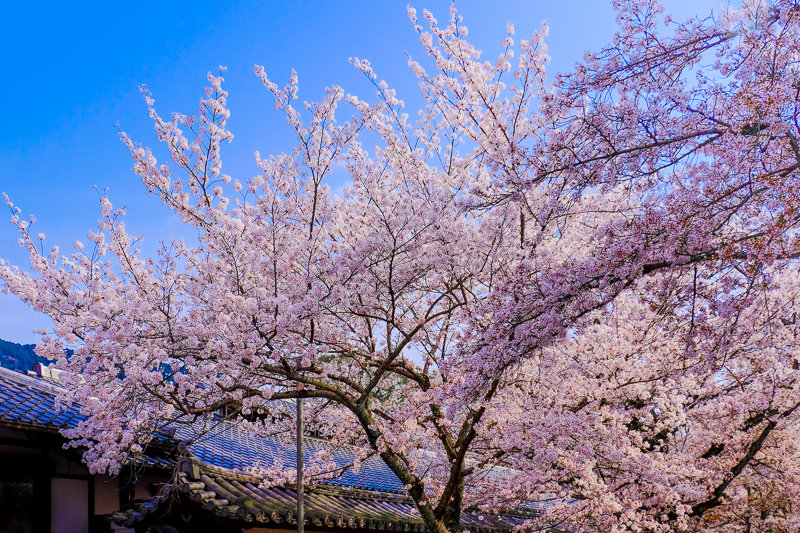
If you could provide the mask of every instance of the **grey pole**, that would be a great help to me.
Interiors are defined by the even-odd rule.
[[[303,501],[304,497],[303,480],[304,461],[303,452],[303,406],[302,399],[298,397],[296,402],[297,420],[296,426],[297,430],[296,441],[297,439],[297,486],[296,490],[297,498],[297,533],[304,533],[304,505]]]

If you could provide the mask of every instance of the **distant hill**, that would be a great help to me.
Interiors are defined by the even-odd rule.
[[[32,369],[34,364],[37,362],[49,363],[50,361],[42,357],[38,356],[34,353],[35,344],[26,344],[24,345],[0,339],[0,367],[11,369],[23,373]]]

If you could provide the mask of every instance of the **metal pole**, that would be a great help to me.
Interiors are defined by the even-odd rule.
[[[296,426],[297,430],[296,441],[297,439],[297,486],[296,490],[297,498],[297,533],[304,533],[304,505],[303,501],[304,497],[303,480],[304,461],[303,436],[303,406],[302,399],[298,397],[296,402],[297,420]]]

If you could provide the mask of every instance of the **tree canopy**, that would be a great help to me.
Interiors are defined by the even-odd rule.
[[[231,139],[223,78],[213,74],[196,114],[159,115],[150,92],[143,91],[156,131],[172,159],[162,162],[122,132],[144,186],[198,232],[198,243],[167,242],[155,257],[142,257],[124,225],[124,213],[103,196],[99,226],[72,253],[44,252],[30,225],[8,199],[22,244],[30,250],[30,271],[0,263],[0,283],[57,324],[37,348],[73,376],[69,395],[84,404],[88,419],[69,433],[94,471],[114,471],[166,424],[190,424],[225,407],[249,431],[275,431],[277,399],[309,398],[308,422],[333,442],[355,443],[382,458],[406,486],[430,532],[459,531],[460,512],[469,506],[496,512],[539,502],[542,512],[530,528],[573,527],[585,531],[788,531],[798,528],[800,365],[797,332],[800,135],[800,7],[793,1],[744,1],[740,10],[674,23],[653,0],[617,0],[619,30],[608,47],[587,56],[573,71],[547,79],[546,28],[518,41],[510,24],[499,55],[488,60],[472,46],[456,10],[442,24],[429,12],[408,11],[425,55],[408,60],[425,102],[415,115],[363,58],[352,61],[376,87],[375,98],[363,99],[332,86],[319,102],[297,104],[297,74],[280,88],[261,67],[254,68],[297,140],[292,152],[256,158],[258,175],[242,181],[222,173],[221,146]],[[351,181],[341,194],[333,194],[327,182],[335,168],[346,168]],[[267,483],[280,474],[263,468]]]
[[[37,356],[34,350],[35,345],[29,344],[24,345],[0,339],[0,366],[20,372],[24,372],[32,369],[35,363],[40,362],[48,362],[47,359]]]

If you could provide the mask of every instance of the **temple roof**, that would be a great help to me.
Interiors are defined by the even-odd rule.
[[[187,448],[199,460],[211,465],[233,470],[246,470],[259,462],[263,465],[274,465],[277,459],[287,468],[297,468],[295,439],[286,437],[252,435],[240,430],[233,424],[220,420],[218,424],[199,439],[182,427],[177,428],[175,439],[192,441]],[[42,427],[56,429],[71,427],[87,417],[80,414],[79,405],[58,405],[57,396],[62,389],[50,381],[22,374],[0,367],[0,421],[17,425]],[[326,484],[400,494],[405,494],[403,484],[380,458],[374,456],[364,460],[358,472],[348,469],[339,477],[323,481]],[[337,446],[331,450],[334,462],[341,468],[353,463],[356,451],[352,446]],[[326,444],[324,440],[307,437],[305,441],[306,457],[310,457]],[[167,466],[161,456],[143,457],[143,462],[156,466]]]
[[[221,423],[207,435],[189,445],[189,451],[202,462],[231,470],[246,470],[257,463],[272,465],[279,461],[287,468],[297,468],[296,439],[292,437],[263,436],[250,434],[240,430],[233,424],[226,422]],[[400,494],[405,494],[405,489],[402,483],[383,461],[377,455],[364,460],[358,472],[347,468],[341,476],[321,482],[325,484]],[[306,461],[321,448],[328,447],[338,468],[344,468],[353,463],[357,450],[351,446],[341,446],[331,447],[327,442],[317,438],[305,437],[304,444]],[[175,437],[182,438],[180,427]],[[192,436],[187,433],[186,438]]]
[[[222,421],[197,442],[188,442],[178,462],[162,455],[144,456],[141,462],[174,472],[171,479],[158,495],[146,500],[135,501],[113,514],[110,519],[121,525],[130,525],[163,511],[175,497],[185,498],[220,518],[271,525],[295,524],[296,492],[290,487],[261,487],[260,479],[243,472],[256,464],[273,465],[278,459],[288,468],[296,468],[295,439],[248,434],[229,422]],[[305,495],[305,512],[308,523],[318,527],[370,530],[424,531],[424,526],[415,507],[398,478],[378,456],[373,456],[363,462],[358,472],[348,469],[338,478],[324,480]],[[57,397],[62,390],[52,382],[0,368],[0,424],[51,431],[73,426],[86,418],[76,405],[58,404]],[[462,527],[481,533],[510,529],[533,516],[530,512],[499,516],[463,512]],[[336,446],[331,449],[336,466],[342,467],[352,463],[357,449],[347,446]],[[304,440],[308,457],[328,443],[309,437]],[[185,436],[179,426],[173,440],[174,445]]]
[[[74,405],[58,405],[56,398],[60,389],[48,381],[24,375],[8,369],[0,368],[0,421],[17,425],[26,425],[43,427],[54,429],[74,426],[78,422],[85,419],[84,415],[80,414],[79,407]]]
[[[289,487],[266,487],[261,485],[259,478],[205,463],[194,457],[186,457],[179,462],[176,481],[162,489],[161,493],[151,499],[134,502],[111,517],[119,525],[128,526],[147,519],[148,515],[155,514],[177,493],[218,517],[277,528],[296,525],[296,491]],[[425,527],[411,499],[404,495],[383,493],[342,486],[320,485],[306,492],[304,499],[304,511],[307,526],[346,529],[425,532]],[[531,518],[531,513],[499,516],[465,512],[462,516],[462,528],[481,533],[507,531]]]

